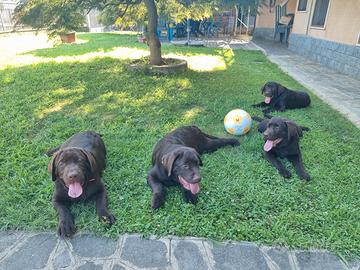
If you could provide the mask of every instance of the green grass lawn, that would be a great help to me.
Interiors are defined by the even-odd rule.
[[[50,202],[54,186],[46,169],[50,159],[43,153],[61,143],[74,133],[85,130],[95,130],[102,134],[108,151],[108,165],[103,178],[109,192],[109,207],[118,220],[110,230],[97,220],[94,203],[74,205],[72,209],[77,227],[80,231],[90,231],[101,235],[114,236],[124,233],[140,233],[146,235],[169,235],[207,237],[218,240],[226,239],[252,241],[265,244],[277,244],[303,248],[325,248],[344,255],[360,255],[360,140],[360,131],[347,120],[311,93],[312,107],[275,114],[295,120],[299,124],[312,128],[302,137],[301,146],[305,166],[313,179],[309,184],[300,181],[291,165],[287,163],[294,177],[287,181],[261,157],[263,138],[257,133],[255,124],[248,135],[240,137],[240,147],[223,149],[203,157],[202,182],[198,205],[194,206],[183,202],[179,188],[169,188],[165,207],[155,212],[150,209],[151,191],[146,182],[146,175],[150,167],[152,148],[163,135],[180,125],[195,124],[206,132],[217,136],[232,137],[224,132],[223,118],[230,109],[242,108],[254,115],[261,115],[258,109],[251,108],[251,104],[263,100],[259,90],[267,80],[274,80],[294,89],[305,89],[268,60],[262,53],[246,51],[224,51],[220,49],[176,47],[163,44],[163,52],[201,58],[212,57],[223,60],[223,68],[204,72],[192,70],[178,75],[166,76],[148,75],[126,71],[123,65],[129,61],[108,57],[100,57],[78,62],[50,62],[0,69],[0,124],[1,128],[0,145],[0,229],[56,230],[58,217]],[[96,52],[109,52],[120,47],[146,49],[146,45],[135,43],[136,36],[111,34],[84,34],[80,36],[89,42],[75,45],[62,45],[56,48],[30,52],[35,56],[49,58],[67,56],[78,56]]]

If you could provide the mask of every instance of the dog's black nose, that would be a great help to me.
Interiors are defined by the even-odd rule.
[[[73,173],[69,173],[68,177],[70,177],[68,178],[72,180],[77,179],[78,175],[76,172],[71,172]]]

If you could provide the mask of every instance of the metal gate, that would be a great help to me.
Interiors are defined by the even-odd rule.
[[[14,22],[12,18],[13,16],[13,9],[4,9],[0,7],[0,32],[8,32],[13,30],[14,26]]]

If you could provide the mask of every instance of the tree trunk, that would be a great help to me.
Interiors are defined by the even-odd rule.
[[[150,64],[153,65],[162,65],[161,50],[161,44],[158,37],[157,36],[157,29],[158,17],[156,5],[154,0],[144,0],[148,13],[148,43],[150,50]]]

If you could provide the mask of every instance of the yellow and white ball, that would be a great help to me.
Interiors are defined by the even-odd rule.
[[[224,119],[224,124],[225,130],[229,133],[233,135],[241,135],[245,134],[250,130],[252,121],[251,116],[245,111],[241,109],[234,109],[227,114]]]

